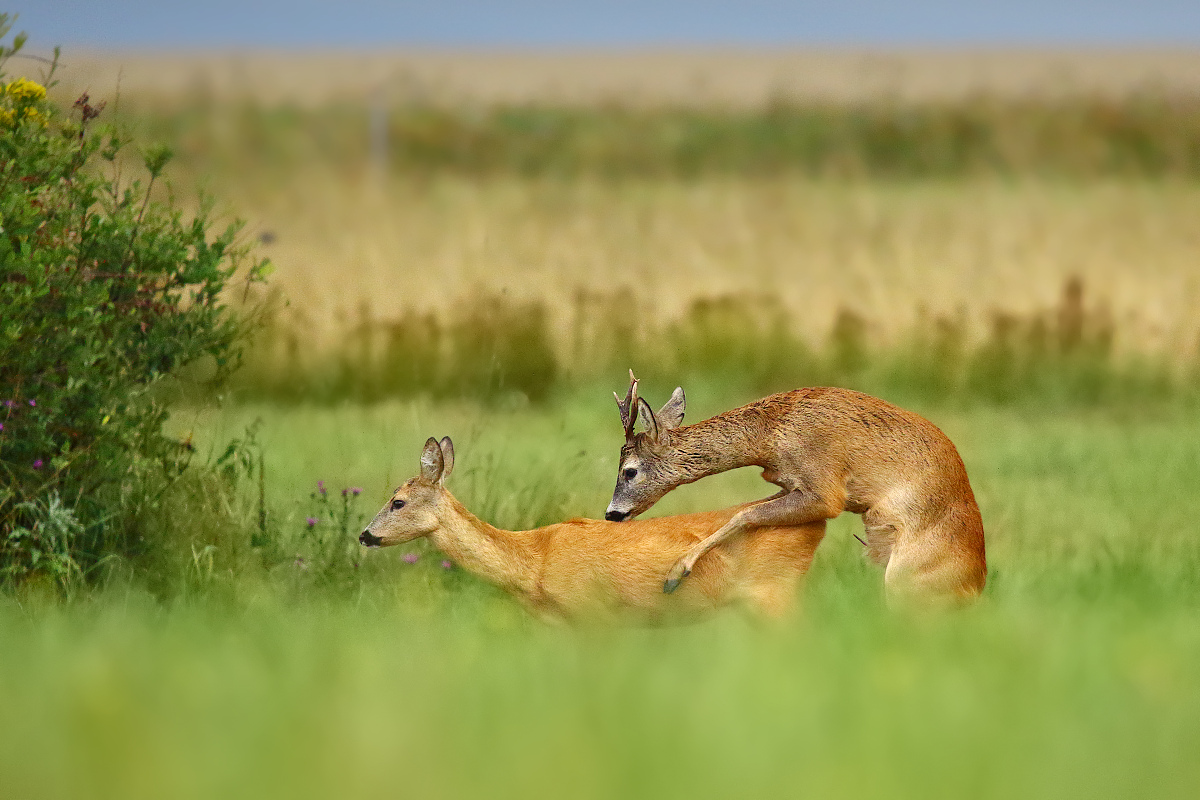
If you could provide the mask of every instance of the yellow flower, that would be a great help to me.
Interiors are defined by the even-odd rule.
[[[28,121],[39,123],[42,127],[46,127],[48,123],[47,116],[31,106],[24,109],[24,118]]]
[[[13,111],[5,109],[0,109],[0,126],[5,127],[11,126],[14,121],[15,115]]]
[[[46,89],[42,85],[24,78],[19,78],[7,84],[5,88],[6,93],[18,102],[29,102],[43,100],[46,95]]]

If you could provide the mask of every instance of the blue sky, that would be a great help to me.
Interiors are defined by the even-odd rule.
[[[903,2],[864,0],[784,2],[780,0],[610,0],[589,3],[561,0],[385,2],[381,0],[268,0],[259,3],[246,0],[105,0],[16,0],[10,7],[21,15],[17,26],[31,33],[31,43],[41,49],[53,44],[124,47],[249,47],[360,46],[607,47],[661,45],[813,45],[1200,44],[1200,0],[1143,0],[1137,3],[1108,0],[910,0]]]

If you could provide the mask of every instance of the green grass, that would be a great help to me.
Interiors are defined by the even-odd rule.
[[[954,102],[779,102],[758,109],[591,107],[511,105],[486,108],[426,104],[402,105],[386,110],[386,136],[389,166],[397,173],[417,178],[440,172],[477,176],[503,174],[565,178],[593,175],[610,177],[730,175],[756,177],[787,173],[818,176],[903,178],[1030,174],[1077,177],[1104,175],[1195,178],[1200,171],[1200,104],[1192,94],[1150,91],[1123,99],[1082,96],[1051,101],[981,96]],[[184,167],[200,172],[213,165],[228,176],[248,167],[281,173],[315,158],[349,169],[362,169],[368,160],[368,108],[345,102],[307,108],[186,97],[172,106],[126,96],[121,120],[140,128],[144,138],[177,142]]]
[[[847,514],[833,525],[804,590],[804,615],[781,627],[761,626],[730,614],[696,626],[659,630],[557,630],[532,622],[512,601],[457,570],[443,571],[431,553],[409,566],[398,549],[369,553],[354,589],[330,593],[287,582],[284,568],[210,576],[211,588],[163,603],[124,581],[70,605],[45,601],[33,590],[0,601],[0,795],[16,797],[410,796],[433,797],[688,797],[798,795],[820,797],[1191,797],[1200,776],[1200,546],[1193,515],[1200,493],[1200,423],[1190,411],[1045,413],[982,408],[952,411],[922,408],[958,442],[983,509],[992,575],[984,600],[965,612],[930,618],[896,616],[883,609],[879,571],[863,562],[852,534],[861,523]],[[363,510],[373,513],[392,485],[416,472],[419,446],[429,434],[455,437],[459,464],[450,486],[468,506],[500,525],[526,525],[603,509],[613,479],[619,431],[611,401],[591,390],[530,409],[406,403],[328,408],[237,407],[200,416],[180,412],[172,423],[180,432],[194,427],[201,452],[261,415],[272,526],[300,526],[314,481],[365,487]],[[751,471],[708,479],[670,495],[654,513],[729,504],[769,490]],[[689,420],[713,413],[734,399],[695,387]],[[653,400],[670,387],[647,386]]]
[[[741,386],[761,396],[800,385],[841,385],[902,400],[1022,405],[1051,403],[1066,407],[1130,407],[1195,397],[1200,386],[1197,354],[1183,347],[1172,353],[1114,353],[1119,333],[1106,300],[1085,302],[1085,280],[1067,278],[1056,306],[1024,313],[993,311],[989,333],[975,339],[964,314],[932,317],[919,305],[913,325],[890,344],[872,341],[872,317],[842,305],[823,340],[812,341],[793,330],[794,313],[772,294],[746,293],[694,299],[680,319],[641,313],[624,291],[578,297],[565,322],[570,333],[554,332],[552,303],[473,293],[450,305],[449,318],[440,321],[435,311],[408,311],[391,320],[373,319],[365,302],[356,318],[342,319],[336,348],[320,353],[308,318],[284,320],[276,310],[267,314],[243,366],[233,376],[233,390],[242,402],[371,403],[422,396],[438,400],[469,399],[503,402],[517,395],[538,404],[630,368],[669,381]],[[182,398],[205,389],[180,383]]]

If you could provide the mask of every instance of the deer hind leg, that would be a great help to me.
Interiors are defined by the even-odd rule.
[[[743,509],[737,513],[721,528],[689,549],[682,558],[673,565],[664,583],[664,593],[671,593],[679,586],[680,582],[690,574],[696,563],[705,553],[732,537],[754,527],[773,526],[796,526],[837,516],[844,505],[844,499],[833,502],[807,490],[795,490],[781,497],[774,498]]]
[[[894,609],[924,609],[949,608],[962,605],[977,596],[978,592],[970,589],[959,566],[945,560],[912,564],[906,559],[894,556],[885,571],[885,585],[887,604]]]
[[[898,538],[885,572],[885,585],[889,605],[908,607],[914,606],[933,607],[959,606],[975,598],[982,592],[986,577],[986,561],[983,546],[982,529],[977,510],[962,508],[952,510],[936,523]]]

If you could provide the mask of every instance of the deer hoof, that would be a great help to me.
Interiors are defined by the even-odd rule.
[[[672,574],[665,580],[663,592],[667,594],[673,593],[678,587],[684,578],[688,577],[692,571],[683,568],[678,576],[674,575],[678,568],[672,568]]]

